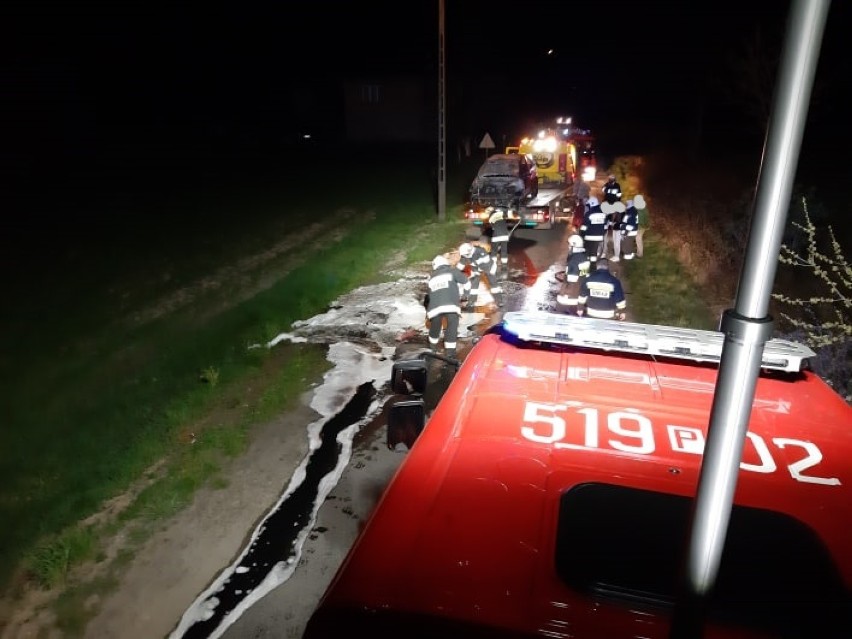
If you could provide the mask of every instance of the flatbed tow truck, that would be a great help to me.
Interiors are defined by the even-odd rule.
[[[508,211],[515,220],[518,228],[546,230],[561,222],[571,221],[578,204],[574,187],[577,180],[594,181],[593,137],[589,131],[569,127],[570,118],[557,118],[556,128],[542,129],[534,136],[523,138],[518,146],[506,147],[506,154],[524,154],[536,165],[538,188],[532,196],[519,202],[510,202],[490,199],[479,194],[472,198],[465,210],[465,217],[474,225],[467,234],[474,239],[482,234],[483,227],[487,227],[487,207],[492,206]],[[576,174],[582,170],[582,177]]]

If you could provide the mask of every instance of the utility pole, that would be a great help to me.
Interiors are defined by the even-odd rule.
[[[446,112],[445,44],[444,21],[445,21],[444,0],[439,0],[439,26],[438,49],[438,185],[437,199],[438,213],[438,218],[441,222],[446,220]]]

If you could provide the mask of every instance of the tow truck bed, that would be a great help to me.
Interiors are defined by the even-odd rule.
[[[551,229],[557,218],[573,210],[573,199],[570,194],[570,188],[563,187],[555,188],[540,188],[538,194],[530,200],[521,204],[517,213],[520,220],[520,227],[541,229],[542,230]]]
[[[520,228],[526,228],[546,230],[552,228],[558,217],[569,215],[573,212],[573,198],[570,194],[570,188],[561,186],[554,188],[540,188],[536,196],[526,201],[520,203],[514,212]],[[485,203],[471,203],[464,215],[473,225],[470,237],[479,237],[481,228],[486,225],[488,216]]]
[[[553,201],[560,197],[567,196],[567,189],[563,188],[552,188],[548,189],[540,189],[537,195],[522,206],[529,208],[538,208],[550,206]]]

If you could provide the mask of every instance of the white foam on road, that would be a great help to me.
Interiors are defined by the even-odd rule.
[[[291,332],[279,334],[264,346],[271,348],[284,341],[323,343],[328,344],[327,358],[333,365],[313,392],[311,407],[322,417],[307,426],[310,451],[295,470],[286,489],[269,513],[274,513],[304,480],[311,453],[321,445],[320,434],[327,420],[338,413],[352,397],[362,383],[373,381],[378,388],[390,378],[396,346],[401,336],[426,333],[425,312],[421,302],[425,280],[422,273],[402,276],[398,281],[358,288],[333,302],[329,311],[304,321],[294,322]],[[375,401],[363,419],[340,432],[336,437],[342,448],[336,467],[321,480],[317,500],[313,505],[309,523],[300,532],[288,559],[275,565],[256,589],[247,594],[210,635],[209,639],[217,639],[252,605],[291,577],[299,563],[304,542],[315,523],[320,506],[339,480],[351,457],[353,440],[358,431],[381,410],[381,402]],[[225,586],[232,575],[267,568],[244,564],[243,560],[264,528],[265,518],[255,530],[238,558],[201,594],[184,614],[178,626],[170,635],[170,639],[180,639],[196,622],[211,618],[219,602],[215,595]],[[460,321],[459,338],[471,336],[469,328],[485,318],[482,313],[464,313]]]

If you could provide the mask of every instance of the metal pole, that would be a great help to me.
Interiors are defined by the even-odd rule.
[[[445,19],[444,0],[439,0],[439,36],[438,67],[439,71],[438,84],[438,187],[438,219],[442,221],[446,220],[446,108],[445,45],[445,32],[444,27]]]
[[[767,314],[807,112],[816,67],[830,0],[794,0],[790,11],[771,118],[769,123],[745,259],[739,282],[735,308],[725,312],[722,325],[725,336],[705,448],[690,527],[690,536],[680,597],[676,604],[670,636],[677,639],[702,637],[706,599],[715,583],[726,538],[744,443],[750,417],[764,347],[772,332],[773,320]]]

